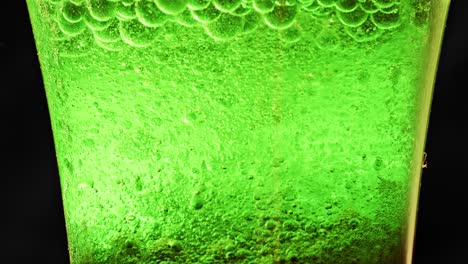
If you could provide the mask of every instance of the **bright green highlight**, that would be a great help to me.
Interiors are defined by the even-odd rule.
[[[425,56],[430,34],[430,0],[209,0],[28,0],[29,7],[46,87],[60,172],[71,259],[73,263],[404,263],[406,234],[410,184],[414,163],[414,145],[424,139],[415,137],[419,118],[427,118],[427,113],[417,113],[423,88]]]

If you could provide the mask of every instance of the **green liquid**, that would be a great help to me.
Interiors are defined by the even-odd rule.
[[[418,122],[429,113],[419,113],[429,41],[431,1],[419,0],[282,0],[176,0],[135,1],[131,0],[29,0],[28,4],[42,66],[59,165],[71,260],[75,263],[404,263],[407,231],[411,183],[420,161],[415,159],[415,146],[425,139],[417,138]]]

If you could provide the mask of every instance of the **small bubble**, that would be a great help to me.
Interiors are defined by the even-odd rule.
[[[200,195],[194,195],[192,198],[191,203],[191,207],[196,210],[200,210],[204,205],[204,202],[201,196],[200,198]]]
[[[117,3],[116,6],[116,14],[118,19],[121,20],[128,20],[136,18],[135,7],[136,6],[132,3],[131,5],[126,5],[122,3]]]

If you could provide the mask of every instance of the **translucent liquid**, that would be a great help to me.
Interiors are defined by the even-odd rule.
[[[431,0],[200,0],[27,0],[43,71],[59,166],[71,261],[75,263],[404,263],[409,196],[415,163],[414,154],[418,122],[430,26]]]

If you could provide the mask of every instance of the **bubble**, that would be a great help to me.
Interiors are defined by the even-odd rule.
[[[70,0],[68,1],[76,5],[80,5],[86,0]]]
[[[65,19],[72,23],[75,23],[81,20],[84,13],[85,13],[85,9],[83,6],[74,4],[69,2],[65,2],[67,3],[64,3],[61,9],[62,14]]]
[[[295,17],[297,13],[297,9],[296,6],[276,6],[273,11],[265,15],[264,19],[266,24],[270,27],[274,29],[285,29],[291,26],[295,21]]]
[[[375,5],[373,1],[371,0],[366,0],[360,3],[362,9],[367,12],[369,13],[373,13],[378,11],[379,9],[379,7]]]
[[[377,39],[377,38],[381,36],[382,32],[370,19],[367,19],[363,24],[357,27],[347,27],[345,28],[345,32],[355,40],[355,41],[360,42],[372,41]]]
[[[307,12],[313,12],[318,9],[322,7],[319,5],[317,1],[313,1],[312,3],[305,5],[301,6],[303,7],[301,8]]]
[[[269,230],[273,230],[277,228],[280,225],[277,222],[277,221],[271,219],[267,221],[266,220],[264,227]]]
[[[87,7],[91,16],[97,20],[101,21],[105,21],[109,20],[115,16],[115,8],[116,4],[113,2],[106,0],[87,0]]]
[[[215,40],[225,40],[230,39],[236,36],[243,31],[244,27],[244,21],[241,17],[235,16],[225,13],[223,13],[218,19],[213,22],[206,25],[205,28],[206,32]]]
[[[112,42],[108,42],[102,41],[95,37],[95,41],[96,45],[106,50],[111,51],[119,51],[123,49],[125,45],[120,39],[116,41]]]
[[[252,0],[253,8],[258,12],[262,14],[268,13],[272,11],[273,10],[275,6],[273,0]]]
[[[258,13],[254,12],[250,12],[250,13],[244,16],[243,18],[244,22],[244,26],[243,31],[245,33],[249,33],[255,31],[258,27],[260,19],[260,17]]]
[[[119,21],[115,19],[113,19],[109,25],[105,28],[101,30],[97,30],[93,31],[94,37],[99,40],[105,42],[112,42],[120,40],[120,35],[118,27],[119,27]]]
[[[340,11],[343,12],[350,12],[354,10],[358,7],[359,1],[360,0],[337,0],[335,4],[336,8]]]
[[[80,21],[73,23],[68,21],[62,14],[58,14],[58,25],[60,29],[65,35],[70,36],[75,36],[80,34],[85,30],[86,26],[84,22],[80,20]]]
[[[97,20],[94,18],[87,12],[84,16],[84,21],[86,25],[87,26],[92,30],[102,30],[106,28],[110,25],[112,21],[110,20],[105,21],[101,21]]]
[[[374,165],[374,169],[377,170],[381,170],[384,164],[383,160],[379,157],[378,156],[375,160]]]
[[[161,11],[158,8],[154,2],[155,1],[149,0],[142,0],[137,2],[135,7],[136,15],[136,16],[141,23],[149,27],[154,27],[159,26],[163,24],[167,21],[169,17]]]
[[[376,6],[378,6],[380,8],[386,8],[392,6],[394,3],[395,5],[395,0],[372,0]]]
[[[332,12],[334,12],[334,8],[320,7],[319,8],[315,10],[312,14],[314,17],[318,18],[322,18],[329,17]]]
[[[243,0],[214,0],[212,1],[215,7],[221,11],[226,12],[231,12],[238,8],[241,5],[242,1]]]
[[[398,27],[400,24],[399,17],[399,13],[400,12],[396,11],[394,13],[390,13],[386,14],[387,13],[377,12],[371,15],[371,19],[374,24],[381,29],[392,29]]]
[[[199,10],[204,9],[210,5],[211,0],[188,0],[188,2],[187,7],[191,10]]]
[[[133,3],[129,5],[126,5],[122,3],[117,3],[116,6],[116,14],[118,19],[121,20],[128,20],[136,18],[135,7],[135,6]]]
[[[191,204],[192,209],[198,210],[202,209],[203,205],[204,207],[204,202],[201,196],[199,195],[195,195],[192,197]]]
[[[293,220],[286,220],[288,221],[284,221],[282,226],[285,230],[290,231],[296,231],[299,227],[299,223],[297,221]]]
[[[175,21],[179,24],[184,26],[189,27],[197,25],[198,23],[193,17],[191,14],[190,10],[187,9],[175,17]]]
[[[318,35],[315,40],[316,45],[321,49],[328,50],[333,50],[337,48],[339,40],[338,37],[335,32],[328,30],[322,30]]]
[[[350,27],[357,27],[361,25],[366,21],[368,17],[368,13],[367,13],[360,8],[358,8],[352,12],[346,13],[341,12],[337,12],[337,16],[340,22],[344,25]]]
[[[317,0],[317,1],[321,6],[326,7],[332,7],[335,3],[338,0]]]
[[[208,23],[213,21],[218,18],[221,14],[221,12],[212,5],[210,5],[205,9],[201,10],[197,10],[191,11],[192,15],[194,18],[196,20],[202,23]]]
[[[84,33],[77,36],[64,39],[57,41],[57,46],[59,51],[59,56],[72,58],[81,57],[87,56],[93,46],[92,37],[88,33]]]
[[[154,0],[159,9],[165,13],[171,15],[175,15],[181,13],[186,8],[188,1],[189,0]]]
[[[240,6],[231,12],[230,13],[234,15],[240,16],[244,16],[250,13],[251,12],[253,12],[252,9],[245,7],[241,5],[242,6]]]
[[[147,27],[139,22],[138,20],[134,19],[135,20],[123,21],[119,22],[119,29],[120,35],[123,41],[128,44],[135,47],[146,47],[150,45],[156,37],[156,33],[159,29],[157,28]]]

